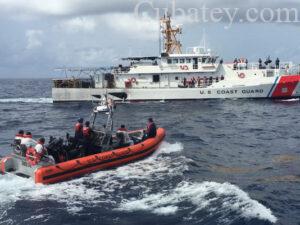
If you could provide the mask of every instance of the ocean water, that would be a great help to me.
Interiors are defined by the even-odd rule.
[[[167,136],[159,150],[146,159],[114,169],[91,174],[69,181],[52,185],[35,185],[32,180],[8,175],[0,175],[0,224],[99,224],[103,225],[108,224],[160,224],[164,225],[175,224],[245,224],[250,225],[269,224],[300,225],[300,136],[299,117],[300,105],[299,98],[287,101],[261,100],[221,100],[158,102],[145,102],[117,105],[115,126],[125,123],[131,129],[144,127],[148,117],[153,117],[159,126],[166,128]],[[73,103],[53,104],[51,98],[51,81],[45,80],[0,80],[0,155],[7,155],[11,150],[10,144],[17,130],[21,128],[32,132],[35,137],[64,136],[66,132],[71,132],[77,117],[89,118],[93,103]]]

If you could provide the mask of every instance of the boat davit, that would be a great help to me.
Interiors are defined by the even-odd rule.
[[[131,145],[123,146],[119,146],[114,143],[117,136],[112,133],[113,122],[112,118],[113,112],[112,107],[105,104],[94,108],[92,116],[93,124],[93,146],[94,150],[88,154],[82,149],[76,149],[72,143],[72,139],[67,135],[68,144],[64,144],[63,139],[50,138],[50,142],[47,146],[48,153],[55,159],[55,163],[40,160],[37,164],[36,157],[33,153],[34,148],[28,148],[25,154],[18,154],[14,152],[7,156],[1,159],[0,166],[0,170],[2,174],[9,173],[23,177],[34,179],[35,183],[50,184],[64,181],[76,177],[97,171],[111,168],[123,165],[143,158],[151,154],[158,149],[165,136],[165,130],[162,128],[158,128],[155,137],[143,139],[144,131],[140,130],[128,132],[128,135],[131,140]],[[95,124],[97,114],[104,114],[108,115],[107,124],[100,129]]]

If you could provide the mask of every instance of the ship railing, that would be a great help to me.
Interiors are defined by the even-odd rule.
[[[183,88],[205,88],[219,82],[224,80],[225,79],[224,76],[220,76],[222,77],[209,77],[201,78],[193,80],[186,81],[185,85],[182,80],[182,83],[178,85],[178,87]]]
[[[78,78],[67,78],[63,79],[54,79],[53,82],[53,87],[56,88],[93,88],[94,86],[94,82],[92,79]]]
[[[120,65],[118,67],[114,67],[112,70],[112,73],[116,74],[115,73],[119,74],[124,73],[128,73],[132,67],[128,66],[124,66]]]
[[[273,64],[265,65],[263,62],[262,64],[256,63],[236,63],[238,64],[231,63],[227,63],[225,64],[231,68],[231,69],[238,70],[267,70],[280,70],[293,67],[293,63],[291,62],[282,62],[278,65],[280,66],[276,66],[276,65],[272,63]]]
[[[289,64],[291,65],[287,66],[283,69],[281,69],[279,74],[282,76],[287,75],[300,75],[300,64],[298,65]]]

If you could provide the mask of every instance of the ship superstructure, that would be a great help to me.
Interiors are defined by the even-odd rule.
[[[160,56],[123,58],[124,64],[107,69],[101,68],[65,68],[66,72],[88,73],[91,76],[87,78],[78,78],[54,80],[54,85],[52,92],[54,102],[65,101],[90,101],[104,94],[108,94],[116,100],[142,101],[149,100],[176,100],[199,99],[224,98],[288,98],[300,96],[300,69],[291,62],[283,63],[276,59],[274,63],[268,58],[264,63],[261,59],[256,63],[249,63],[247,59],[243,58],[235,59],[230,63],[226,63],[204,45],[190,48],[184,53],[182,51],[182,46],[177,36],[182,33],[182,29],[178,26],[172,27],[170,16],[166,16],[161,19],[163,46],[163,50]]]

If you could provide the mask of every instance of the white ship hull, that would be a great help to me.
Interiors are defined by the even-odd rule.
[[[178,27],[172,28],[171,24],[171,20],[169,16],[161,18],[162,36],[164,40],[164,51],[157,57],[131,57],[122,59],[127,63],[110,68],[108,72],[95,68],[85,70],[81,68],[77,69],[66,69],[64,73],[77,71],[80,74],[85,72],[91,76],[90,84],[87,89],[86,82],[81,79],[70,79],[54,80],[53,97],[53,102],[66,101],[90,101],[95,100],[95,96],[99,96],[105,94],[110,94],[115,100],[140,101],[211,99],[238,98],[294,98],[300,96],[300,68],[299,64],[288,63],[280,62],[279,58],[273,60],[269,57],[264,61],[258,59],[257,63],[249,63],[246,58],[234,59],[231,63],[226,63],[204,45],[191,48],[188,48],[186,53],[182,53],[181,45],[176,36],[182,32]]]
[[[172,100],[186,100],[209,99],[243,98],[291,98],[300,97],[300,75],[290,76],[274,77],[273,79],[269,79],[270,83],[255,85],[248,85],[242,84],[229,87],[220,87],[221,82],[217,85],[213,85],[206,88],[136,88],[128,89],[124,88],[118,89],[108,89],[92,88],[88,89],[72,88],[53,88],[52,93],[54,103],[55,102],[82,101],[93,101],[98,98],[92,97],[107,94],[108,94],[116,100],[123,101],[121,100],[136,101],[149,101]],[[120,94],[126,96],[126,98],[118,97]]]

